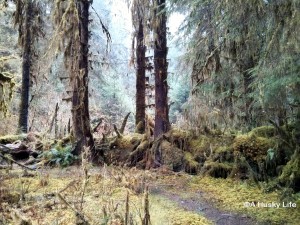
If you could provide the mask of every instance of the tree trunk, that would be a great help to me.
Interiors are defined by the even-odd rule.
[[[143,125],[139,131],[140,133],[144,133],[145,129],[145,54],[146,48],[144,44],[144,40],[143,21],[141,20],[140,19],[139,24],[137,38],[136,58],[137,62],[136,81],[136,127],[142,121]]]
[[[168,112],[168,97],[167,70],[168,66],[167,59],[167,42],[166,33],[167,35],[166,23],[167,17],[166,19],[165,4],[165,0],[156,0],[157,7],[156,14],[156,25],[154,28],[155,43],[154,48],[154,55],[155,77],[155,105],[156,109],[155,116],[155,120],[154,137],[156,138],[170,129],[169,119]]]
[[[22,58],[22,79],[21,100],[20,106],[19,123],[19,128],[21,132],[23,132],[27,133],[28,127],[28,120],[29,98],[30,80],[31,58],[31,41],[32,37],[31,36],[32,14],[32,2],[33,1],[29,0],[25,2],[25,19],[24,40]]]
[[[83,146],[90,147],[92,154],[92,158],[94,159],[98,157],[95,152],[94,146],[94,142],[90,126],[89,108],[88,91],[88,56],[89,48],[88,44],[89,36],[89,31],[88,27],[89,23],[89,8],[90,4],[89,1],[78,1],[77,7],[79,14],[79,37],[80,35],[79,45],[78,58],[74,60],[78,60],[78,71],[76,71],[76,75],[73,81],[72,112],[73,126],[74,136],[77,141],[77,145],[73,153],[78,155],[82,152]]]

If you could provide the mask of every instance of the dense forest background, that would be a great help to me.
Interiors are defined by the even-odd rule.
[[[49,165],[69,153],[74,159],[90,150],[89,160],[96,164],[112,164],[147,169],[165,166],[174,171],[182,170],[188,173],[209,175],[213,177],[247,179],[257,182],[267,182],[270,190],[281,189],[290,196],[300,191],[300,2],[296,0],[207,1],[203,0],[127,0],[111,1],[57,0],[53,1],[23,0],[0,0],[0,116],[1,154],[15,150],[19,151],[21,147],[3,146],[20,139],[26,142],[26,152],[30,155],[35,152],[36,163],[46,159]],[[52,149],[65,151],[60,156]],[[64,165],[72,164],[73,160],[65,160]],[[16,161],[19,155],[12,152]]]

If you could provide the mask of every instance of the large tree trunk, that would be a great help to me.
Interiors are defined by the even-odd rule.
[[[136,81],[136,126],[140,123],[144,124],[142,125],[138,131],[140,133],[144,133],[145,129],[145,54],[146,48],[144,44],[144,39],[143,22],[141,19],[139,22],[137,38],[136,58],[137,62]]]
[[[21,132],[23,132],[27,133],[28,127],[28,119],[29,99],[30,79],[31,57],[32,52],[31,51],[31,38],[32,40],[31,34],[32,12],[32,2],[33,1],[29,0],[25,2],[25,19],[24,40],[23,46],[22,61],[22,79],[21,100],[20,106],[19,123],[19,128]]]
[[[89,32],[88,28],[89,22],[89,8],[90,4],[89,1],[78,1],[77,6],[79,14],[79,34],[80,38],[79,42],[78,61],[78,71],[76,71],[76,76],[72,83],[73,87],[72,108],[73,128],[74,136],[77,141],[77,145],[73,153],[79,155],[81,152],[84,146],[91,148],[93,160],[94,159],[99,156],[97,156],[94,149],[94,142],[90,126],[89,108],[88,91],[88,54],[89,48],[88,44],[89,36]]]
[[[155,108],[156,106],[155,120],[154,137],[156,138],[170,129],[169,119],[168,112],[168,97],[167,70],[168,66],[167,59],[167,40],[166,36],[167,32],[166,27],[166,23],[167,17],[166,19],[165,4],[165,0],[156,0],[157,7],[156,14],[156,24],[154,28],[155,43],[154,50],[154,55],[155,77]]]

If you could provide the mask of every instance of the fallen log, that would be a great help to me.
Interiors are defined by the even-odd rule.
[[[5,154],[10,154],[14,160],[20,160],[27,159],[31,156],[33,156],[35,159],[39,154],[39,153],[30,149],[29,149],[23,144],[19,142],[17,143],[3,145],[5,144],[0,144],[0,153]]]
[[[35,171],[37,169],[29,167],[25,165],[23,165],[23,164],[16,161],[10,157],[8,156],[10,155],[4,154],[6,155],[2,155],[0,152],[0,157],[6,160],[12,162],[10,163],[14,163],[26,169]]]

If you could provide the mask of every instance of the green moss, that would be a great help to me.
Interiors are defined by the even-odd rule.
[[[185,171],[189,173],[197,173],[197,170],[198,172],[200,166],[198,162],[195,159],[193,155],[189,152],[184,152],[184,159],[185,167]]]
[[[233,150],[233,149],[227,146],[220,146],[216,148],[215,152],[218,153],[232,152]]]
[[[191,133],[188,131],[183,130],[179,129],[171,129],[169,132],[170,135],[175,138],[186,138],[191,136]]]
[[[222,163],[210,161],[206,161],[201,171],[203,174],[218,178],[227,178],[231,172],[233,168],[233,164],[229,163]]]
[[[282,183],[286,184],[294,189],[296,189],[296,191],[300,191],[300,186],[299,188],[300,180],[300,155],[299,150],[300,149],[296,150],[292,158],[291,159],[283,169],[281,176],[279,177],[279,181]]]
[[[248,133],[251,135],[257,135],[255,136],[267,138],[272,137],[276,135],[276,129],[272,126],[262,126],[260,127],[255,128],[250,132]]]
[[[203,154],[204,152],[209,150],[211,142],[211,139],[209,137],[202,135],[197,139],[194,139],[190,141],[190,150],[194,155],[199,154]]]
[[[120,138],[117,137],[113,139],[110,143],[110,147],[112,148],[119,149],[125,149],[127,150],[132,149],[135,142],[142,139],[143,135],[142,134],[134,133],[135,134],[121,136]]]
[[[276,143],[275,139],[260,137],[254,135],[248,134],[244,135],[240,135],[235,138],[233,144],[233,150],[242,153],[246,158],[247,159],[251,159],[257,161],[265,159],[268,149],[273,148],[276,144]]]
[[[246,183],[237,180],[229,179],[217,179],[210,177],[203,177],[195,176],[190,184],[190,186],[196,190],[201,190],[206,191],[207,195],[202,195],[210,201],[208,202],[214,202],[216,206],[222,209],[230,211],[237,212],[248,215],[258,220],[258,224],[282,224],[299,225],[300,212],[298,203],[296,208],[285,208],[281,207],[279,208],[245,207],[244,204],[246,202],[255,202],[253,203],[262,202],[269,203],[273,202],[278,203],[282,203],[279,199],[279,193],[275,192],[268,193],[264,193],[263,190],[256,186],[250,185]]]
[[[25,140],[27,138],[27,134],[21,134],[19,135],[7,135],[0,137],[0,142],[1,144],[5,144],[12,143],[18,140]]]
[[[184,155],[182,150],[178,148],[173,146],[170,142],[164,140],[164,141],[161,142],[161,146],[160,146],[162,154],[163,164],[169,167],[174,171],[179,171],[182,169],[183,165],[183,161]]]

